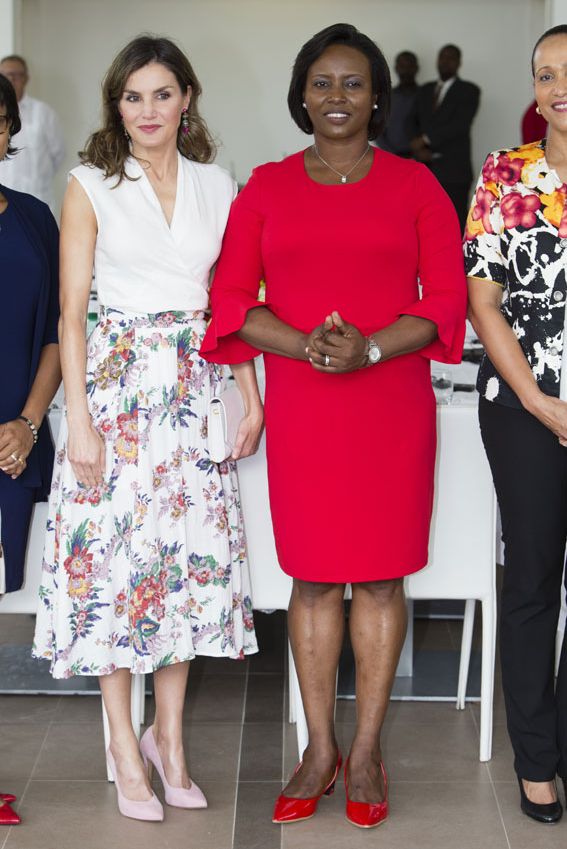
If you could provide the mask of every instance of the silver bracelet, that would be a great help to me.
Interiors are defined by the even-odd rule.
[[[38,432],[37,428],[33,422],[28,418],[22,415],[21,415],[16,418],[25,422],[30,429],[32,433],[33,438],[33,442],[35,445],[38,441]]]

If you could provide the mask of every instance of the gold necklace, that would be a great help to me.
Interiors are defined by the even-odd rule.
[[[313,149],[316,155],[323,164],[341,178],[341,183],[346,183],[348,177],[362,161],[372,147],[369,144],[360,158],[356,162],[347,172],[346,174],[343,174],[330,165],[320,154],[315,143],[313,145]]]

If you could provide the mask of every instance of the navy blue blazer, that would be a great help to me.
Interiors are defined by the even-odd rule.
[[[41,262],[40,293],[36,310],[30,369],[27,379],[26,394],[30,391],[36,376],[42,349],[45,345],[58,342],[59,296],[59,235],[56,222],[48,206],[33,196],[0,186],[0,190],[16,214]],[[16,481],[25,487],[33,489],[36,501],[46,500],[50,488],[54,456],[54,447],[46,418],[39,429],[38,440],[27,460],[27,467]],[[21,412],[7,409],[5,400],[0,396],[0,424],[9,421]]]

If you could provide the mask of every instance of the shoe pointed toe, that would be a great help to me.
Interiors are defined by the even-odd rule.
[[[366,803],[347,800],[346,809],[346,817],[349,822],[361,828],[370,828],[378,826],[387,819],[389,810],[387,801],[376,803]]]
[[[4,803],[0,805],[0,825],[16,825],[21,823],[21,819],[17,813],[13,810],[11,806],[8,802],[4,802]]]
[[[118,781],[116,764],[110,748],[107,751],[107,762],[111,773],[113,777],[117,794],[118,806],[120,813],[124,816],[133,819],[147,821],[163,821],[164,817],[163,806],[153,791],[150,799],[141,801],[128,799],[123,793]]]
[[[136,801],[127,799],[123,797],[118,799],[118,805],[120,813],[124,816],[133,819],[145,821],[158,821],[160,822],[164,820],[164,811],[160,801],[154,793],[148,801]]]
[[[522,779],[518,778],[521,800],[521,809],[524,814],[534,820],[542,823],[551,824],[557,823],[561,819],[563,812],[563,808],[558,798],[555,802],[544,804],[535,803],[528,798],[525,792]]]
[[[372,828],[378,826],[386,820],[389,812],[388,793],[388,782],[386,773],[382,760],[380,763],[380,768],[383,776],[385,797],[382,801],[375,803],[358,802],[350,799],[348,793],[348,782],[347,780],[348,758],[345,764],[344,777],[346,800],[346,819],[352,824],[361,828]]]
[[[164,789],[166,803],[173,807],[188,809],[203,809],[208,807],[206,797],[196,783],[193,781],[190,788],[176,787],[169,784],[165,774],[165,770],[153,733],[151,725],[145,732],[140,741],[140,751],[146,765],[152,763],[159,775]]]
[[[165,801],[169,806],[190,809],[204,809],[208,807],[206,797],[196,783],[192,782],[191,788],[175,788],[168,785],[165,789]]]
[[[305,820],[313,816],[316,811],[319,801],[323,795],[330,796],[334,791],[337,777],[342,764],[342,757],[339,751],[333,775],[330,781],[319,795],[308,798],[296,798],[280,794],[276,800],[272,819],[272,823],[283,824]],[[301,762],[296,768],[295,773],[297,773],[301,766]]]
[[[272,821],[273,823],[287,823],[294,822],[310,818],[315,812],[320,797],[304,799],[288,797],[282,794],[276,799]]]

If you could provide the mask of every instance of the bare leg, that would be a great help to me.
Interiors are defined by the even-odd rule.
[[[336,693],[336,673],[344,634],[343,584],[314,583],[294,580],[291,600],[288,612],[288,625],[291,644],[299,681],[309,734],[309,744],[303,756],[303,767],[291,780],[284,790],[284,795],[300,798],[309,798],[320,794],[331,779],[336,763],[338,749],[334,729],[334,709]]]
[[[164,768],[167,780],[174,787],[191,788],[191,782],[187,768],[183,746],[182,733],[182,718],[189,668],[189,661],[170,665],[154,672],[154,684],[156,709],[153,726],[154,737]]]
[[[524,789],[529,800],[537,804],[549,804],[557,801],[557,789],[554,781],[538,782],[534,782],[522,779]]]
[[[139,750],[137,738],[132,727],[130,702],[131,690],[131,675],[128,669],[119,669],[112,673],[98,678],[109,722],[110,736],[110,748],[116,764],[118,782],[125,798],[135,801],[147,801],[153,796]]]
[[[350,614],[350,635],[356,663],[357,726],[349,757],[348,785],[350,798],[355,801],[374,803],[381,801],[384,797],[383,779],[380,768],[381,755],[380,736],[388,705],[394,677],[406,630],[407,614],[402,579],[353,584],[353,597]]]

